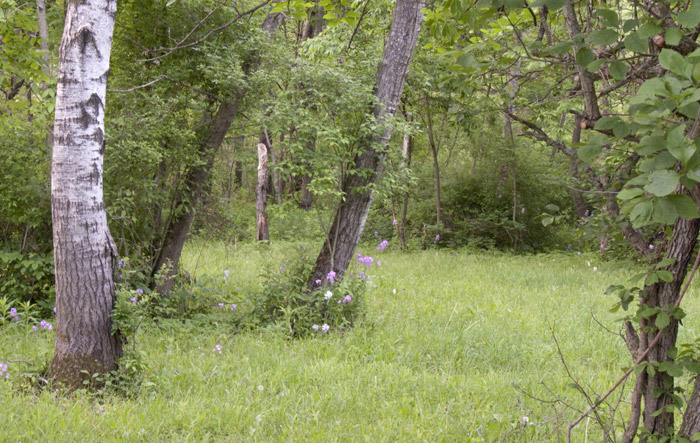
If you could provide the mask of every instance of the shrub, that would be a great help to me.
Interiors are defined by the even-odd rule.
[[[308,291],[307,283],[312,271],[313,262],[307,259],[306,254],[300,253],[296,258],[278,268],[269,266],[264,272],[261,290],[252,298],[252,311],[242,319],[248,327],[253,328],[276,326],[282,328],[290,337],[304,337],[350,327],[361,317],[364,311],[364,296],[366,288],[366,279],[364,273],[350,274],[338,282],[333,272],[322,280],[317,280],[314,289]]]

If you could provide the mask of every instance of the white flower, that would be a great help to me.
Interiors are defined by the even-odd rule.
[[[595,265],[593,268],[594,271],[597,271],[598,269]]]
[[[397,292],[395,288],[394,288],[392,292],[395,296]]]
[[[320,327],[316,324],[315,323],[312,327],[313,330],[317,331],[319,328]]]
[[[327,332],[330,328],[331,327],[327,324],[325,324],[321,327],[322,331]]]
[[[326,292],[324,296],[324,299],[329,300],[333,295],[333,294],[330,290]]]
[[[264,389],[265,388],[261,385],[259,385],[257,389],[260,391],[263,391]]]

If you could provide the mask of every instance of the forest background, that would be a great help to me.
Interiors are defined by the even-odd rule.
[[[308,313],[308,297],[333,286],[336,270],[342,291],[360,302],[364,283],[343,277],[349,265],[321,267],[325,243],[336,256],[343,204],[356,192],[374,200],[367,219],[352,222],[365,243],[402,250],[437,249],[501,250],[521,254],[561,250],[590,251],[648,266],[636,280],[609,287],[625,313],[623,333],[637,371],[620,439],[693,439],[700,430],[700,389],[683,396],[673,379],[697,372],[697,344],[676,347],[685,281],[697,240],[700,163],[696,140],[700,130],[700,45],[700,4],[679,2],[507,1],[446,1],[424,5],[425,19],[399,101],[388,117],[378,110],[376,77],[395,6],[388,1],[257,2],[173,1],[120,1],[114,30],[104,122],[104,201],[111,234],[120,259],[114,269],[118,282],[115,323],[134,334],[144,316],[172,316],[192,308],[206,284],[177,271],[186,239],[219,240],[225,243],[295,241],[322,251],[316,263],[298,262],[291,284],[280,276],[268,275],[246,327],[285,323],[291,336],[305,335],[318,325],[350,326],[361,313],[348,307]],[[50,184],[54,99],[61,76],[57,57],[64,21],[72,2],[24,2],[0,0],[0,138],[3,148],[0,154],[0,315],[6,324],[18,319],[17,307],[24,306],[25,320],[48,317],[56,304]],[[269,157],[270,176],[259,182],[260,143]],[[141,311],[128,304],[134,294],[146,297]],[[615,439],[616,432],[599,420],[605,439]],[[378,161],[370,167],[357,161],[368,152]],[[391,138],[367,143],[384,130]],[[346,252],[354,256],[357,240]],[[292,291],[297,304],[287,304]],[[360,255],[361,265],[373,263]]]

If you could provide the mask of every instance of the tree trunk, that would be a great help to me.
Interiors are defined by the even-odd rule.
[[[377,103],[373,111],[376,121],[382,132],[365,142],[366,147],[354,160],[355,173],[348,174],[343,180],[342,188],[345,198],[338,206],[329,232],[318,257],[308,285],[309,289],[315,286],[315,280],[325,278],[331,271],[335,271],[338,278],[342,278],[350,263],[364,227],[373,197],[373,187],[383,168],[386,153],[375,150],[374,145],[386,147],[391,136],[392,128],[390,121],[395,114],[409,66],[411,57],[417,41],[423,17],[421,11],[425,0],[397,0],[394,10],[392,24],[383,51],[382,61],[377,71],[376,92]],[[367,175],[363,171],[371,171]]]
[[[276,166],[276,160],[273,147],[268,135],[267,129],[263,129],[263,133],[260,139],[260,143],[266,145],[270,163],[272,164],[272,184],[275,191],[276,200],[278,205],[282,205],[282,197],[281,182]]]
[[[685,277],[698,234],[700,226],[700,219],[691,220],[678,218],[673,227],[673,236],[666,257],[675,259],[675,263],[669,266],[668,270],[673,274],[672,282],[645,287],[645,295],[641,301],[647,306],[665,308],[676,303]],[[660,410],[673,402],[671,396],[665,393],[671,393],[675,382],[668,374],[657,370],[654,375],[648,374],[644,394],[643,426],[656,437],[671,435],[674,423],[673,411]],[[655,361],[659,363],[672,360],[668,355],[669,350],[675,346],[678,329],[678,321],[671,316],[671,322],[658,344],[652,349],[646,360],[650,362]],[[644,334],[639,348],[643,350],[644,343],[650,343],[657,333],[654,326],[655,317],[641,323],[641,329],[648,328],[653,330]],[[660,391],[666,392],[659,396]]]
[[[164,280],[156,288],[160,294],[168,294],[173,287],[174,279],[178,272],[177,268],[187,235],[194,219],[197,202],[201,200],[204,190],[212,169],[216,153],[238,112],[238,106],[245,92],[241,92],[238,96],[222,102],[214,116],[206,111],[203,126],[207,131],[199,147],[199,156],[205,161],[192,167],[185,176],[183,181],[185,190],[178,197],[173,209],[185,205],[186,209],[171,217],[159,252],[153,270],[153,275],[162,270],[164,266],[168,267]]]
[[[690,440],[696,433],[700,432],[700,377],[696,376],[694,384],[693,391],[690,396],[683,417],[683,421],[679,433],[680,436]]]
[[[269,173],[268,168],[268,158],[266,146],[262,143],[257,144],[258,162],[258,169],[256,193],[256,222],[257,230],[256,241],[269,241],[269,235],[266,208],[266,201],[267,197]]]
[[[439,228],[441,221],[441,207],[440,184],[440,174],[438,158],[438,151],[431,141],[431,148],[433,160],[434,172],[435,183],[436,201],[436,223]]]
[[[184,180],[184,193],[178,197],[174,209],[182,204],[186,205],[186,209],[169,220],[164,239],[153,268],[152,275],[158,274],[165,265],[169,266],[164,281],[156,287],[159,293],[166,294],[172,289],[177,268],[188,232],[194,219],[196,204],[201,198],[212,170],[216,154],[238,111],[239,106],[247,91],[243,89],[221,103],[216,114],[212,117],[209,113],[205,113],[203,128],[206,132],[199,147],[200,158],[206,160],[201,164],[193,167],[187,174]],[[275,13],[267,16],[262,26],[263,30],[271,36],[284,18],[283,14]],[[254,66],[260,59],[256,59],[243,68],[245,74],[255,71]]]
[[[307,211],[310,210],[313,204],[313,196],[311,192],[308,187],[311,182],[312,178],[310,173],[304,173],[301,178],[301,200],[300,205],[302,209]],[[315,140],[312,140],[307,143],[307,150],[312,153],[315,152]]]
[[[109,230],[103,197],[104,111],[113,30],[116,14],[116,0],[84,0],[69,2],[59,54],[59,70],[56,96],[52,169],[52,213],[54,248],[56,309],[56,329],[55,352],[50,369],[51,379],[72,388],[80,387],[83,380],[96,373],[105,373],[115,369],[122,352],[120,337],[112,334],[111,312],[114,304],[114,275],[117,253]]]
[[[406,238],[405,233],[407,212],[409,197],[409,193],[407,190],[404,194],[400,219],[399,224],[399,239],[401,249],[406,249]],[[409,168],[411,164],[413,147],[413,136],[411,135],[405,134],[403,139],[402,160],[402,165],[407,168]]]

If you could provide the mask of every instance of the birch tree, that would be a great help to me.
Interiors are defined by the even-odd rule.
[[[122,352],[120,338],[112,333],[110,316],[114,303],[114,276],[117,253],[108,227],[103,194],[102,170],[105,146],[104,123],[106,90],[113,31],[116,13],[116,0],[71,0],[67,7],[63,36],[59,50],[59,67],[55,109],[54,140],[51,183],[53,233],[56,285],[56,330],[55,353],[50,370],[52,379],[71,387],[78,387],[87,374],[104,373],[114,369]]]

